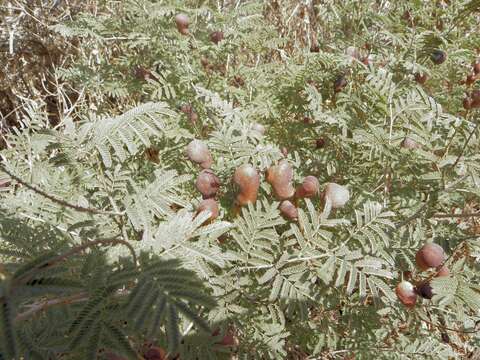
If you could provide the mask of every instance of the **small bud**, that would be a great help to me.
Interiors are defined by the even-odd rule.
[[[401,145],[402,148],[409,149],[416,149],[421,148],[421,145],[419,144],[414,140],[408,137],[405,137],[402,142]]]
[[[443,51],[438,49],[433,51],[430,57],[433,63],[437,65],[439,65],[445,62],[447,57],[447,54]]]

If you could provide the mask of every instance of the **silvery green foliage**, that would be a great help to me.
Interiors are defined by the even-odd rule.
[[[52,34],[70,46],[72,61],[55,71],[58,78],[81,95],[72,110],[61,114],[58,125],[52,127],[46,105],[32,98],[25,103],[20,122],[5,135],[7,146],[0,154],[0,359],[28,358],[101,359],[107,350],[133,360],[142,355],[144,342],[152,343],[183,359],[445,359],[474,357],[480,342],[479,232],[478,207],[480,197],[478,109],[466,112],[461,108],[465,85],[459,84],[468,70],[478,43],[478,1],[404,3],[369,1],[319,2],[277,2],[241,1],[205,2],[199,7],[190,2],[141,0],[100,4],[95,14],[87,7],[51,28]],[[298,201],[298,221],[289,222],[281,216],[270,186],[264,180],[265,169],[286,157],[294,168],[296,185],[307,175],[317,176],[323,189],[331,181],[348,187],[350,197],[343,207],[334,208],[320,196]],[[195,212],[201,198],[193,183],[201,168],[187,159],[183,149],[194,138],[206,143],[213,157],[212,171],[220,178],[220,216],[209,223],[209,214]],[[248,163],[256,167],[262,178],[257,202],[239,209],[235,204],[236,189],[231,179],[236,167]],[[414,253],[429,239],[445,248],[450,276],[434,278],[435,272],[418,273]],[[397,301],[394,288],[409,272],[415,283],[429,279],[434,293],[432,300],[418,298],[416,307],[407,309]],[[191,18],[191,37],[179,35],[172,17],[181,10]],[[428,58],[437,47],[448,52],[447,62],[435,67]],[[352,45],[374,60],[369,66],[344,52]],[[232,348],[219,344],[228,329],[239,343]],[[334,94],[333,83],[340,73],[346,76],[347,86]],[[223,30],[226,38],[217,45],[208,40],[210,32]],[[413,81],[415,72],[427,73],[429,80],[423,86]],[[410,150],[400,146],[406,135],[420,146]],[[265,127],[265,135],[251,130],[257,122]],[[190,104],[198,119],[179,109]],[[308,51],[315,40],[319,42],[319,52]]]

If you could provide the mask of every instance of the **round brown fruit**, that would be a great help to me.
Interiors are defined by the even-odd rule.
[[[207,146],[203,141],[195,139],[189,143],[186,150],[187,156],[192,162],[199,164],[203,168],[210,168],[213,162],[210,152]]]
[[[477,63],[474,63],[472,67],[473,67],[473,70],[475,74],[480,74],[480,62],[475,62]]]
[[[210,39],[213,43],[217,44],[223,40],[224,38],[224,33],[221,31],[215,31],[210,34]]]
[[[246,164],[239,167],[235,172],[233,178],[234,183],[237,184],[240,189],[237,199],[238,204],[242,206],[250,203],[254,203],[257,199],[260,182],[260,177],[257,171],[251,164]]]
[[[395,290],[397,296],[400,301],[403,304],[408,307],[412,307],[416,304],[417,296],[414,286],[409,282],[407,281],[401,281],[397,286]]]
[[[203,169],[198,176],[195,184],[197,189],[202,195],[204,199],[210,198],[215,196],[221,184],[220,179],[214,174],[212,170],[208,169]]]
[[[153,346],[149,349],[148,349],[144,355],[145,360],[165,360],[166,358],[166,352],[163,348],[154,346]]]
[[[294,194],[295,190],[292,184],[293,176],[293,171],[292,167],[286,159],[280,161],[278,165],[271,166],[267,171],[266,178],[267,182],[271,184],[275,195],[278,200],[285,200],[291,198]]]
[[[279,209],[281,213],[286,219],[291,220],[296,220],[298,217],[298,210],[293,203],[288,200],[284,200],[280,205]]]
[[[427,81],[428,77],[426,74],[416,73],[415,74],[415,81],[420,84],[424,84]]]
[[[323,148],[325,146],[326,142],[325,138],[321,137],[321,138],[316,139],[316,148],[319,149]]]
[[[439,65],[445,62],[447,57],[447,55],[444,51],[437,49],[433,51],[430,57],[433,63],[437,65]]]
[[[175,17],[175,20],[176,26],[179,32],[184,35],[187,35],[188,33],[189,19],[187,15],[182,13],[181,14],[177,14]]]
[[[463,105],[464,109],[468,110],[471,109],[472,105],[472,99],[469,97],[465,97],[463,100]]]
[[[295,193],[295,197],[298,198],[309,198],[315,196],[319,191],[320,185],[318,179],[314,176],[306,176],[302,183],[297,189]]]
[[[467,86],[472,85],[477,79],[477,77],[475,73],[470,73],[472,74],[468,74],[466,78],[465,83]]]
[[[325,200],[330,200],[332,208],[334,209],[343,207],[348,201],[350,197],[349,190],[345,187],[341,185],[334,183],[327,183],[324,193]]]
[[[433,243],[427,243],[419,249],[416,255],[416,263],[418,267],[422,270],[426,270],[433,267],[437,267],[441,265],[445,260],[445,253],[443,249],[440,245]]]
[[[480,90],[478,89],[471,91],[472,105],[473,106],[471,107],[476,108],[480,107]]]
[[[425,282],[421,284],[416,288],[416,290],[417,294],[426,299],[430,299],[434,296],[432,288],[429,282]]]
[[[226,334],[225,334],[220,342],[218,342],[219,345],[231,347],[235,347],[239,345],[238,339],[237,338],[233,330],[227,330]]]
[[[209,220],[212,220],[218,217],[219,213],[219,206],[217,201],[213,199],[205,199],[200,202],[200,203],[197,208],[197,214],[203,211],[209,211],[211,215],[210,214]]]

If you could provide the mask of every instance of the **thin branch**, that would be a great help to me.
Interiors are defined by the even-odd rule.
[[[35,186],[28,183],[24,181],[20,178],[8,170],[6,168],[3,164],[0,164],[0,170],[4,172],[19,183],[38,194],[56,203],[66,207],[71,208],[77,211],[82,212],[87,212],[97,214],[112,215],[116,216],[119,215],[123,215],[122,213],[112,212],[105,211],[93,208],[89,208],[71,204],[62,199],[60,199],[41,190]]]
[[[29,309],[17,315],[14,320],[15,322],[19,322],[27,319],[39,312],[45,310],[50,307],[58,305],[71,304],[86,301],[88,300],[88,295],[84,292],[80,293],[61,298],[46,300],[42,302],[33,304]]]

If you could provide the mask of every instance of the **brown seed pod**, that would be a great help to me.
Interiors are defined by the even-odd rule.
[[[416,287],[416,293],[422,297],[426,299],[431,299],[433,296],[433,290],[429,282],[425,282]]]
[[[477,62],[473,64],[472,67],[475,74],[480,74],[480,62]]]
[[[431,55],[430,58],[434,64],[439,65],[445,62],[447,58],[447,54],[443,51],[438,49],[436,50],[434,50]]]
[[[249,203],[255,203],[257,198],[260,182],[260,177],[257,171],[251,164],[246,164],[239,167],[235,172],[233,178],[234,183],[238,185],[241,190],[237,196],[237,201],[240,206],[245,205]]]
[[[400,145],[402,148],[409,149],[416,149],[421,148],[421,145],[414,140],[408,137],[405,137],[401,143]]]
[[[427,81],[428,77],[426,74],[416,73],[415,72],[414,78],[415,76],[415,81],[420,84],[424,84]]]
[[[210,39],[213,43],[217,44],[223,40],[224,38],[224,33],[221,31],[215,31],[210,34]]]
[[[293,203],[288,200],[285,200],[280,204],[279,209],[282,215],[287,219],[292,220],[296,220],[298,217],[298,210]]]
[[[195,139],[188,144],[186,151],[188,158],[193,162],[200,164],[201,167],[205,169],[211,167],[213,160],[209,150],[207,146],[203,141]]]
[[[347,81],[344,75],[340,75],[335,79],[334,86],[334,92],[337,93],[343,90],[347,85]]]
[[[309,176],[305,177],[302,183],[297,189],[295,193],[295,197],[298,198],[309,198],[315,196],[319,191],[320,186],[319,182],[317,178],[313,176]]]
[[[480,107],[480,90],[478,89],[471,91],[472,105],[473,106],[471,107],[476,108]]]
[[[238,346],[239,343],[234,331],[230,329],[229,328],[225,334],[222,339],[218,342],[218,346],[219,345],[234,347]]]
[[[159,155],[159,149],[153,146],[150,147],[145,149],[145,157],[150,161],[158,164],[160,162]],[[1,183],[0,186],[1,188]]]
[[[473,102],[471,98],[469,97],[465,97],[463,100],[462,104],[463,104],[464,109],[468,110],[472,108],[472,102]]]
[[[439,268],[437,272],[436,277],[446,277],[450,275],[450,271],[448,267],[444,265]]]
[[[325,138],[321,137],[321,138],[316,139],[316,148],[319,149],[323,148],[325,146],[326,142]]]
[[[317,53],[321,50],[320,49],[319,45],[315,43],[316,44],[312,44],[310,48],[310,52]]]
[[[197,214],[203,211],[210,211],[211,215],[210,214],[209,220],[212,220],[218,217],[219,213],[219,206],[217,201],[213,199],[209,198],[210,199],[205,199],[200,202],[197,208],[196,214],[197,212]]]
[[[477,78],[476,74],[475,73],[471,73],[467,75],[465,82],[466,85],[469,86],[476,82]]]
[[[203,169],[200,173],[197,178],[195,184],[197,189],[202,195],[204,199],[211,198],[215,196],[221,184],[220,179],[214,174],[212,170],[208,169]]]
[[[271,166],[267,171],[266,179],[268,183],[272,184],[273,191],[275,195],[278,200],[285,200],[291,198],[294,194],[295,190],[292,184],[293,176],[293,171],[292,167],[286,159],[280,161],[278,165]]]
[[[341,185],[334,183],[327,183],[324,192],[324,196],[325,200],[329,199],[331,203],[332,208],[334,209],[343,207],[348,201],[350,197],[349,190],[345,187]]]
[[[165,360],[167,355],[165,350],[164,349],[160,347],[153,346],[147,350],[144,355],[145,360]]]
[[[175,20],[176,26],[178,30],[181,34],[186,35],[188,34],[189,20],[188,16],[185,14],[178,14],[175,16]]]
[[[416,304],[417,296],[414,286],[409,282],[407,281],[401,281],[397,286],[395,290],[397,296],[400,301],[403,304],[408,307],[412,307]]]
[[[445,253],[443,249],[440,245],[433,243],[427,243],[418,250],[415,257],[417,266],[422,270],[426,270],[433,267],[437,267],[441,265],[445,260]]]

